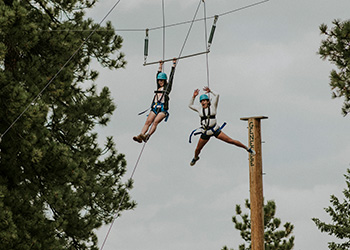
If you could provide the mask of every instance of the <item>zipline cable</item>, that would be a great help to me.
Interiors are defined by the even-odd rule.
[[[248,5],[238,8],[232,10],[219,14],[212,16],[206,18],[208,19],[212,19],[216,17],[217,16],[222,16],[230,14],[250,8],[267,2],[271,0],[264,0],[262,1],[261,1]],[[190,21],[179,22],[177,23],[166,25],[166,28],[186,24],[193,22],[196,22],[201,21],[205,18],[199,18],[201,19],[197,19]],[[159,27],[154,27],[149,29],[150,31],[155,30],[161,29],[163,27],[161,26],[157,26]],[[131,29],[126,29],[123,31],[127,31],[127,30],[131,31]],[[135,31],[140,31],[140,29],[135,29]],[[144,31],[144,30],[145,29],[141,30]]]
[[[105,20],[116,7],[120,2],[122,0],[118,0],[107,13],[98,24],[96,27],[81,44],[74,52],[70,57],[57,72],[49,81],[44,87],[26,107],[20,114],[10,125],[1,135],[0,133],[0,143],[3,137],[17,122],[31,106],[31,105],[37,101],[37,100],[47,88],[57,77],[68,64],[75,56],[81,49],[85,44],[97,30],[98,28]]]
[[[112,228],[115,221],[118,217],[118,213],[120,212],[120,209],[126,195],[126,192],[124,192],[124,193],[118,207],[117,211],[116,211],[108,230],[101,247],[100,250],[103,250],[104,247],[110,233]],[[138,157],[131,175],[129,179],[132,180],[135,173],[141,157],[143,153],[145,147],[147,143],[148,142],[145,142],[142,147],[142,148]]]
[[[230,14],[244,10],[270,1],[271,0],[264,0],[255,3],[238,8],[219,14],[205,18],[207,19],[214,19],[217,15],[218,17]],[[124,32],[145,32],[145,28],[123,28],[119,29],[114,29],[115,31]],[[165,28],[173,27],[190,23],[193,21],[190,20],[166,25]],[[51,30],[47,32],[58,32],[62,31],[69,32],[88,32],[92,30]],[[149,31],[157,30],[163,28],[163,24],[162,26],[152,27],[154,28],[149,28]],[[199,18],[201,19],[195,19],[194,22],[202,21],[205,19],[203,18]]]

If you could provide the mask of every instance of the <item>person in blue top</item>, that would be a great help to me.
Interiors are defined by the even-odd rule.
[[[159,62],[159,69],[156,75],[157,90],[155,92],[152,103],[150,112],[142,129],[140,134],[133,137],[134,141],[141,143],[142,141],[147,142],[151,135],[155,132],[158,125],[164,118],[166,122],[169,115],[168,111],[169,107],[169,99],[170,101],[169,95],[171,91],[172,87],[175,70],[177,60],[174,57],[173,62],[168,82],[167,79],[167,75],[162,71],[164,62],[162,61]]]
[[[249,148],[239,141],[231,138],[222,131],[220,126],[217,123],[216,117],[219,98],[219,94],[212,90],[208,86],[203,89],[206,93],[201,95],[199,99],[200,103],[200,106],[194,105],[194,101],[196,97],[199,93],[199,89],[194,90],[194,92],[190,101],[189,106],[190,109],[197,112],[201,118],[200,137],[197,146],[195,150],[194,157],[190,163],[191,166],[195,165],[195,164],[199,159],[199,155],[202,149],[206,144],[212,136],[214,136],[219,139],[230,144],[240,147],[244,149],[251,154],[255,156],[255,151],[251,148]],[[212,100],[209,99],[208,93],[212,93]]]

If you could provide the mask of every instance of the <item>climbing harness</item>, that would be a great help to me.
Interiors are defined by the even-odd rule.
[[[137,114],[140,115],[141,115],[145,113],[150,110],[154,112],[156,115],[160,112],[164,112],[166,114],[165,121],[165,122],[168,120],[169,116],[170,115],[165,106],[165,102],[168,100],[165,98],[168,98],[166,92],[167,94],[169,84],[167,84],[167,86],[166,90],[155,90],[154,92],[155,94],[152,100],[150,107],[139,113]],[[157,75],[156,79],[159,80],[167,80],[167,75],[163,72],[159,72]],[[159,98],[158,94],[162,94]],[[172,76],[173,75],[169,76],[172,77]],[[161,101],[164,100],[164,102]],[[158,82],[157,85],[158,87]]]
[[[164,120],[166,123],[170,115],[168,111],[164,109],[164,103],[158,102],[157,103],[153,103],[153,108],[151,109],[153,113],[154,112],[157,115],[161,112],[165,113],[166,117],[165,115],[165,120]]]
[[[209,129],[210,119],[216,119],[216,116],[215,115],[211,115],[210,105],[209,107],[208,105],[208,113],[206,116],[205,111],[204,107],[202,110],[203,116],[199,117],[201,118],[201,122],[202,126],[206,129]],[[204,121],[206,121],[206,124],[203,124]],[[217,124],[215,124],[211,127],[213,127]],[[209,101],[209,98],[208,99]]]
[[[165,108],[165,103],[161,101],[166,98],[164,89],[160,91],[158,90],[153,92],[155,93],[155,95],[153,99],[151,107],[151,111],[155,113],[157,115],[161,112],[165,113],[165,121],[166,123],[168,119],[170,114],[169,113]],[[159,99],[158,94],[162,94],[160,98]],[[158,98],[157,99],[157,100],[154,99]]]
[[[193,142],[192,141],[192,136],[195,136],[200,134],[203,135],[210,137],[213,136],[217,136],[221,130],[225,127],[227,123],[225,121],[219,128],[215,130],[214,128],[218,125],[216,124],[213,126],[206,129],[202,127],[197,128],[192,131],[189,137],[189,143]],[[213,133],[209,135],[207,132],[209,131]],[[201,131],[198,131],[199,130]],[[197,131],[199,132],[196,132]]]
[[[224,122],[219,128],[216,122],[212,125],[210,127],[210,119],[216,119],[216,116],[211,114],[210,106],[208,106],[208,111],[206,115],[204,107],[202,110],[203,115],[201,117],[200,115],[201,123],[201,127],[197,128],[191,132],[190,136],[189,137],[189,143],[191,143],[192,136],[200,134],[207,139],[208,139],[212,136],[218,136],[222,129],[226,126],[226,122]],[[204,94],[200,96],[207,100],[208,96]],[[197,132],[195,132],[199,130],[201,131]],[[206,123],[203,122],[207,121],[206,122]]]

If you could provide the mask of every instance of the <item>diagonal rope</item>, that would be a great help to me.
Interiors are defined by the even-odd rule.
[[[190,26],[185,39],[181,49],[178,57],[181,57],[183,51],[187,41],[190,33],[191,31],[195,20],[200,6],[202,0],[199,0],[199,3],[196,10]]]
[[[1,135],[0,133],[0,142],[3,137],[18,121],[30,107],[34,102],[35,104],[37,100],[42,94],[57,77],[68,64],[75,56],[87,42],[91,37],[98,29],[105,20],[116,7],[120,2],[122,0],[118,0],[111,8],[98,24],[88,36],[74,52],[70,57],[57,72],[49,81],[44,87],[32,100],[20,114],[10,125]]]
[[[121,206],[126,196],[126,192],[124,192],[124,193],[118,207],[117,211],[115,212],[115,216],[113,216],[113,218],[108,230],[101,247],[100,250],[104,250],[103,249],[111,231],[115,221],[119,216],[118,213],[120,212]],[[145,142],[142,147],[142,148],[138,157],[131,175],[130,178],[132,180],[135,173],[140,160],[147,142]]]

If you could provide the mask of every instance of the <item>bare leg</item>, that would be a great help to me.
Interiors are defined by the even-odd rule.
[[[197,146],[195,150],[195,153],[194,158],[197,159],[202,149],[209,140],[205,140],[201,138],[200,138],[198,142]]]
[[[141,131],[141,134],[145,134],[148,130],[150,126],[154,120],[156,116],[156,114],[155,113],[151,111],[148,116],[144,125],[144,126]]]
[[[153,123],[150,129],[149,133],[150,137],[155,131],[158,125],[166,116],[167,115],[163,112],[159,112],[161,113],[158,113],[155,117],[153,121]],[[154,114],[153,111],[152,113]]]
[[[237,140],[235,140],[226,135],[225,133],[221,131],[221,132],[217,138],[230,144],[232,144],[238,147],[245,148],[243,149],[248,150],[248,147],[244,145],[244,144]]]

